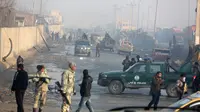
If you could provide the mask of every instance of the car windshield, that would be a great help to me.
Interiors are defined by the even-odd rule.
[[[170,52],[170,50],[167,50],[155,49],[155,52],[160,53],[164,53],[169,54]]]
[[[168,107],[175,107],[179,108],[185,104],[191,101],[191,100],[187,98],[183,98],[185,99],[182,99],[171,105]]]
[[[76,41],[76,45],[85,45],[89,46],[91,44],[87,41]]]

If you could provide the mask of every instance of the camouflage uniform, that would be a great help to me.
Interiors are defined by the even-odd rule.
[[[69,69],[63,72],[61,80],[61,84],[63,92],[66,93],[66,97],[68,100],[68,104],[63,98],[63,103],[61,108],[61,112],[68,112],[70,111],[71,99],[72,94],[75,92],[74,84],[75,80],[75,71],[73,71],[70,67]]]
[[[36,109],[39,107],[39,112],[41,112],[43,108],[43,106],[44,106],[46,102],[46,98],[48,89],[48,85],[50,81],[49,79],[45,79],[44,78],[45,82],[39,80],[41,79],[38,77],[49,77],[47,74],[47,72],[45,68],[44,72],[37,72],[37,74],[35,74],[35,77],[37,78],[33,78],[33,82],[37,83],[36,84],[35,93],[34,105],[33,108]]]

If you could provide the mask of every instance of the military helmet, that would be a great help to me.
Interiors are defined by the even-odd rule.
[[[69,67],[75,66],[77,65],[73,62],[69,62]]]

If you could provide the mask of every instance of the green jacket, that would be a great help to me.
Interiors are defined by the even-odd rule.
[[[61,84],[63,92],[69,95],[72,95],[74,93],[75,89],[74,86],[75,88],[75,83],[74,85],[75,81],[75,71],[73,71],[70,67],[69,69],[63,72],[62,75],[61,80]]]

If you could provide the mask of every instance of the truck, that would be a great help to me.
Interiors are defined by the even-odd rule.
[[[192,80],[193,76],[190,68],[191,67],[189,63],[188,63],[184,65],[178,70],[177,70],[171,66],[168,62],[137,62],[137,63],[131,66],[125,71],[115,71],[103,72],[99,73],[97,84],[100,86],[104,87],[108,87],[109,92],[112,94],[121,94],[124,90],[128,88],[129,89],[149,88],[150,88],[153,76],[157,73],[155,72],[161,71],[163,75],[164,83],[162,86],[162,89],[166,89],[166,92],[168,96],[172,97],[176,97],[177,95],[176,88],[175,90],[176,84],[176,82],[179,78],[181,73],[186,73],[186,79],[188,87],[189,88],[193,87],[192,86]]]
[[[124,53],[128,53],[130,56],[134,50],[133,44],[130,42],[126,40],[122,40],[124,41],[121,41],[119,46],[118,49],[118,54]]]
[[[156,48],[154,48],[152,52],[152,57],[154,61],[165,61],[166,59],[171,57],[171,53],[170,49]]]
[[[107,33],[106,33],[104,38],[100,43],[100,49],[103,50],[107,49],[113,52],[114,52],[115,42],[115,40],[111,38],[109,34]]]
[[[74,54],[75,56],[80,55],[86,55],[88,57],[92,56],[91,55],[91,46],[90,42],[87,37],[85,33],[84,33],[81,39],[79,39],[75,41]]]

